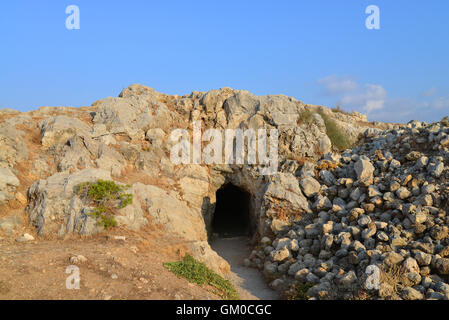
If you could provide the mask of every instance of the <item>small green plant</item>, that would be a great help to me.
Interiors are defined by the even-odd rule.
[[[225,279],[210,269],[204,264],[196,260],[190,255],[186,254],[182,261],[165,263],[163,266],[178,276],[186,278],[189,282],[201,285],[207,284],[218,290],[217,294],[221,296],[223,299],[230,300],[238,300],[239,296],[238,293],[229,280]]]
[[[74,193],[76,194],[90,205],[94,207],[90,215],[95,218],[98,224],[106,229],[117,226],[117,222],[114,216],[116,215],[118,209],[122,209],[131,204],[132,204],[133,198],[132,194],[124,192],[131,187],[128,185],[119,185],[112,181],[107,181],[99,179],[96,183],[86,182],[79,184],[74,187]]]
[[[322,118],[325,124],[326,130],[326,132],[328,136],[331,141],[332,145],[340,151],[347,149],[351,146],[351,143],[349,139],[334,120],[324,113],[324,112],[320,110],[316,112],[318,112]]]

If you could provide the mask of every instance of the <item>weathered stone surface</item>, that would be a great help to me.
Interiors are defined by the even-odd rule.
[[[14,198],[14,192],[19,185],[20,185],[20,181],[18,179],[9,168],[0,168],[0,202],[2,201],[9,200]]]
[[[306,177],[300,181],[300,185],[303,192],[307,197],[311,197],[315,195],[320,191],[321,187],[321,186],[317,180],[311,177]]]
[[[4,230],[8,236],[14,234],[15,229],[22,225],[20,218],[16,215],[13,215],[8,217],[0,219],[0,229]]]
[[[418,264],[416,260],[410,257],[403,262],[403,266],[408,273],[412,272],[419,273],[420,270]]]
[[[440,258],[436,260],[435,266],[438,271],[439,274],[444,275],[448,275],[449,273],[449,259],[445,258]]]
[[[415,254],[415,258],[419,266],[425,266],[430,265],[430,264],[432,260],[432,256],[429,254],[425,253],[421,251],[417,251]]]
[[[384,262],[385,263],[388,265],[395,265],[403,261],[405,259],[401,255],[397,253],[392,251],[392,252],[387,253],[385,257]]]
[[[192,254],[192,256],[201,262],[205,263],[208,267],[222,275],[229,273],[230,267],[228,263],[213,250],[210,247],[209,243],[206,241],[196,241],[189,244],[189,248]]]
[[[43,147],[46,148],[52,146],[56,144],[63,144],[73,136],[75,135],[84,136],[90,136],[91,128],[85,123],[78,119],[65,116],[56,116],[58,117],[49,118],[45,120],[38,125],[41,130],[41,142]]]
[[[74,194],[73,190],[76,185],[85,182],[95,182],[100,179],[105,180],[111,180],[111,176],[107,171],[96,169],[87,169],[71,174],[67,172],[58,173],[45,180],[41,180],[32,185],[28,191],[28,195],[30,202],[28,209],[30,216],[30,221],[37,227],[39,235],[45,234],[49,232],[62,233],[78,232],[82,234],[92,234],[97,232],[102,229],[97,227],[95,221],[89,214],[89,209],[85,207],[79,198]],[[146,221],[140,217],[142,212],[131,211],[125,208],[123,212],[130,215],[126,218],[117,218],[125,223],[133,221],[132,226],[137,221]],[[58,224],[61,220],[65,224]]]
[[[401,295],[403,299],[408,300],[418,300],[423,299],[423,297],[422,293],[421,293],[415,289],[410,287],[407,287],[402,290],[402,294]]]
[[[27,233],[24,234],[15,240],[18,242],[26,242],[33,241],[35,240],[33,236]]]
[[[0,167],[5,168],[9,168],[22,161],[28,158],[29,151],[24,138],[25,133],[22,131],[17,129],[13,123],[7,121],[0,124]]]
[[[277,230],[281,231],[291,223],[302,219],[305,214],[313,212],[312,211],[306,197],[302,193],[297,179],[291,174],[279,173],[273,176],[272,176],[266,187],[263,197],[262,208],[269,214],[272,219],[272,223],[276,225],[280,224],[280,228],[272,226],[273,231]],[[282,207],[290,212],[291,214],[285,217],[283,213],[278,210]]]
[[[127,89],[126,93],[117,98],[107,98],[98,102],[97,105],[98,109],[93,120],[95,124],[103,124],[107,126],[110,133],[117,134],[122,133],[126,134],[131,138],[136,139],[144,137],[146,131],[151,128],[155,128],[168,129],[173,120],[173,115],[168,109],[165,104],[161,103],[158,99],[161,95],[153,89],[137,85],[134,85]],[[138,96],[135,92],[139,92]]]
[[[143,217],[143,208],[145,208],[146,213],[150,215],[151,219],[149,223],[162,226],[169,232],[183,237],[188,240],[207,241],[207,236],[205,226],[201,214],[201,210],[195,210],[189,207],[187,203],[178,199],[174,192],[168,193],[166,191],[155,186],[136,183],[133,187],[133,191],[136,201],[133,201],[133,205],[122,209],[123,217],[116,218],[126,225],[131,223],[137,229],[146,223]],[[135,217],[131,214],[136,214]]]
[[[407,188],[403,187],[399,188],[396,192],[396,194],[398,198],[403,200],[407,198],[411,195],[411,193]]]
[[[71,263],[77,265],[82,264],[87,262],[88,260],[85,256],[81,255],[73,255],[75,256],[71,256],[69,260],[70,262]]]
[[[288,248],[286,247],[281,248],[283,249],[276,250],[271,253],[271,257],[274,262],[281,262],[288,258],[290,256],[290,252]]]
[[[374,167],[370,161],[368,160],[359,160],[354,164],[354,168],[356,172],[357,176],[357,178],[362,185],[368,186],[372,184],[373,180]]]

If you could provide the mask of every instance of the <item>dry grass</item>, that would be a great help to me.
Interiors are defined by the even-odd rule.
[[[312,111],[310,108],[306,107],[300,114],[298,119],[297,122],[298,125],[305,124],[305,125],[309,125],[311,124],[313,120],[313,116],[315,112],[316,111]]]
[[[283,293],[283,298],[286,300],[309,300],[310,298],[307,294],[308,290],[313,287],[313,284],[308,283],[302,284],[303,283],[292,284],[291,288]]]
[[[326,170],[331,171],[331,172],[337,168],[341,167],[342,165],[341,163],[337,163],[332,161],[327,160],[323,160],[319,162],[319,163],[315,168],[315,175],[318,176],[320,171],[322,170]]]
[[[388,284],[392,289],[392,296],[397,295],[398,293],[398,286],[407,282],[407,273],[404,267],[396,264],[390,265],[383,264],[380,269],[380,284]]]
[[[331,141],[333,147],[340,151],[344,150],[351,147],[351,141],[345,133],[339,126],[335,120],[331,117],[327,115],[324,111],[320,109],[312,110],[307,107],[300,113],[297,123],[299,125],[303,124],[306,125],[310,125],[313,121],[313,115],[316,113],[320,115],[324,122],[326,129],[326,133]],[[337,111],[332,110],[335,112],[345,113],[341,110]]]
[[[351,142],[347,136],[338,125],[336,121],[320,110],[316,111],[320,114],[325,124],[327,134],[332,143],[332,146],[341,151],[347,149],[351,147]]]
[[[353,112],[349,112],[342,109],[340,105],[337,106],[337,107],[330,109],[335,113],[340,113],[348,116],[352,116]]]
[[[277,201],[272,209],[274,212],[274,217],[282,221],[289,221],[292,217],[294,221],[295,220],[302,217],[307,213],[303,211],[297,211],[287,207],[282,204],[281,201]]]

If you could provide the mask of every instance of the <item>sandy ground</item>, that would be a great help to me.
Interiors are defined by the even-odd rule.
[[[246,300],[275,300],[279,299],[279,295],[267,286],[260,271],[252,268],[248,268],[243,265],[244,259],[249,257],[251,250],[249,244],[249,239],[244,237],[236,237],[234,238],[219,238],[211,243],[211,247],[222,257],[227,260],[231,267],[231,274],[228,276],[230,281],[232,282],[239,292],[241,299]]]
[[[115,300],[127,299],[140,300],[198,300],[219,299],[210,288],[202,287],[189,283],[186,279],[179,278],[163,267],[163,262],[178,261],[185,244],[174,239],[170,239],[152,234],[146,238],[140,234],[133,234],[122,230],[118,235],[126,236],[126,240],[115,240],[111,234],[82,239],[76,237],[63,240],[38,240],[27,243],[19,243],[12,241],[0,241],[0,299],[8,300],[23,299],[27,300],[31,299],[56,300],[62,299]],[[74,274],[65,272],[70,265],[76,265],[80,272],[80,290],[69,290],[66,286],[67,278]],[[70,258],[76,255],[82,255],[88,259],[83,263],[71,263]]]
[[[201,287],[175,275],[163,267],[163,263],[180,260],[186,249],[186,242],[176,238],[168,238],[166,233],[150,230],[135,232],[123,229],[109,233],[87,238],[72,236],[62,239],[39,239],[25,243],[19,243],[11,239],[0,240],[0,299],[5,300],[23,299],[28,300],[40,299],[47,300],[122,300],[126,299],[139,300],[219,300],[219,296],[214,294],[214,289],[210,287]],[[215,250],[231,264],[231,273],[228,277],[236,287],[242,299],[279,299],[278,295],[267,286],[260,272],[243,266],[243,260],[249,256],[250,250],[247,238],[233,238],[229,239],[218,239],[212,244]],[[67,278],[74,273],[67,273],[67,268],[72,265],[78,266],[80,274],[80,289],[70,290],[66,287]],[[88,261],[73,263],[69,259],[78,255],[84,256]],[[119,236],[120,240],[113,237]]]

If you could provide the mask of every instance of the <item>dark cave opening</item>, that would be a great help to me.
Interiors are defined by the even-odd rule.
[[[212,222],[212,232],[217,234],[221,237],[226,237],[251,236],[250,204],[251,196],[248,192],[232,184],[226,184],[216,192],[216,204]]]

